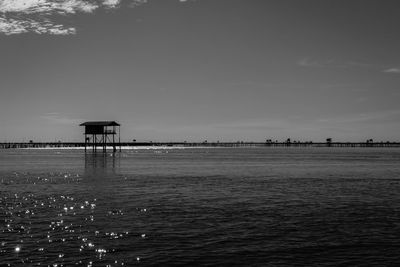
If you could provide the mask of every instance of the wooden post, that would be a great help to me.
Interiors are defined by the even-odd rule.
[[[97,139],[96,141],[97,137],[96,134],[93,134],[93,141],[94,153],[98,152],[97,151]]]
[[[118,126],[119,142],[119,152],[121,152],[121,146],[120,133],[120,126]]]
[[[103,132],[101,133],[101,137],[100,141],[101,147],[102,152],[104,152],[104,143],[103,145],[104,141],[103,143],[104,135],[104,126],[103,128]]]
[[[106,148],[107,144],[107,126],[105,126],[105,130],[104,143],[104,152],[106,152],[107,146]]]
[[[115,129],[116,129],[114,125],[113,128],[113,136],[112,134],[113,138],[113,152],[115,153],[116,152],[115,139]]]

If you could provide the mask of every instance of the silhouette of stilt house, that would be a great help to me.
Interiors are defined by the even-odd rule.
[[[120,132],[120,124],[114,121],[88,121],[90,122],[85,122],[79,125],[85,127],[85,133],[84,131],[85,139],[85,152],[87,151],[87,147],[92,147],[92,152],[97,152],[97,148],[98,146],[102,147],[103,152],[106,153],[107,145],[111,145],[113,149],[113,152],[117,152],[116,136],[118,133],[118,142],[120,151],[121,151]]]

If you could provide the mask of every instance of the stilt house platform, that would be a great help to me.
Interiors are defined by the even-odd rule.
[[[121,152],[120,131],[120,124],[114,121],[88,121],[90,122],[85,122],[79,125],[85,127],[85,133],[84,131],[85,139],[85,153],[87,150],[87,148],[91,148],[93,152],[97,152],[98,145],[100,146],[105,154],[107,146],[112,146],[113,152],[117,151],[116,135],[118,135],[118,145]]]

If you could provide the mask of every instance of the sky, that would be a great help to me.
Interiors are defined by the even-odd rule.
[[[250,141],[279,140],[324,141],[327,137],[337,141],[364,141],[371,138],[377,141],[400,141],[400,1],[394,0],[107,0],[0,0],[0,142],[29,141],[83,141],[83,129],[77,125],[85,121],[115,120],[121,123],[121,138],[125,141]]]

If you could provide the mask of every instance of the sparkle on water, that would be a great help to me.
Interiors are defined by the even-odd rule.
[[[66,266],[71,264],[92,266],[95,262],[102,263],[113,262],[112,266],[125,266],[125,260],[119,256],[118,240],[131,238],[127,229],[118,229],[117,220],[125,214],[122,209],[108,211],[104,214],[96,210],[96,198],[85,199],[85,194],[81,194],[76,197],[65,194],[57,194],[57,190],[53,190],[50,194],[44,189],[51,187],[78,186],[81,182],[80,174],[64,173],[52,173],[37,175],[16,172],[11,175],[3,176],[1,180],[1,188],[6,185],[9,190],[21,190],[21,187],[29,187],[28,191],[13,193],[1,189],[0,202],[0,210],[4,218],[5,227],[1,228],[0,234],[7,239],[1,242],[0,255],[1,262],[9,262],[10,265],[17,264],[31,265]],[[11,246],[18,255],[18,259],[8,253]],[[98,226],[105,221],[110,224],[109,229]],[[105,257],[108,252],[113,252],[115,256]],[[15,243],[24,244],[25,250]],[[140,214],[140,207],[136,210]]]
[[[340,265],[385,265],[400,261],[398,250],[400,245],[400,154],[398,149],[267,149],[210,149],[125,151],[115,156],[84,156],[81,151],[30,151],[20,150],[0,151],[0,263],[10,266],[75,266],[192,265],[196,263],[207,265],[305,265],[309,266]]]

